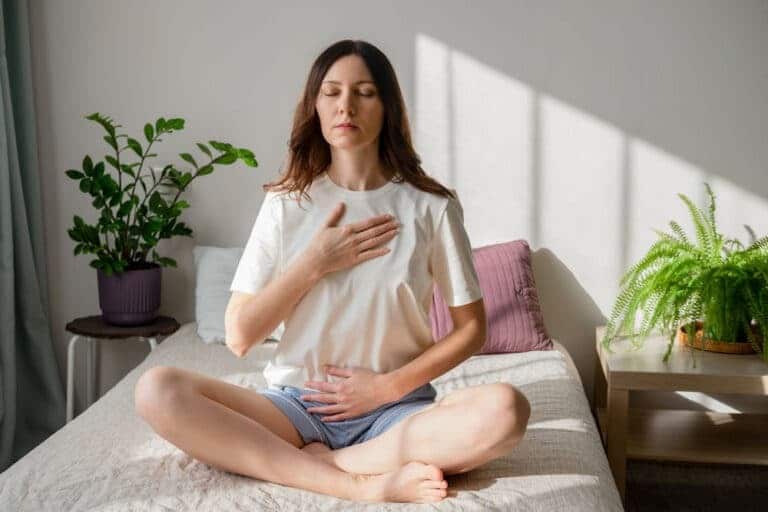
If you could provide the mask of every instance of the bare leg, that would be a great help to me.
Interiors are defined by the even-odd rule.
[[[303,449],[345,471],[363,474],[374,474],[391,471],[409,461],[419,461],[437,466],[447,475],[465,472],[507,453],[521,440],[524,435],[530,413],[530,404],[521,392],[507,383],[494,383],[456,390],[438,402],[407,417],[382,434],[366,442],[335,450],[331,450],[317,442],[307,446]]]
[[[389,501],[433,502],[442,499],[439,486],[444,477],[438,467],[414,461],[394,471],[370,476],[351,474],[336,468],[303,451],[251,418],[201,393],[198,385],[194,385],[189,372],[167,367],[156,367],[147,371],[137,382],[135,390],[136,410],[157,433],[194,458],[225,471],[352,500],[375,502]],[[257,393],[253,393],[253,401],[274,407],[269,400]]]

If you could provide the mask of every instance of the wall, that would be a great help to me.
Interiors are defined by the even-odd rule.
[[[703,205],[703,180],[712,183],[718,194],[718,220],[723,233],[746,241],[745,223],[761,234],[768,232],[768,95],[768,5],[764,2],[500,2],[431,1],[386,3],[333,1],[324,2],[86,1],[32,1],[34,80],[42,171],[53,330],[63,380],[66,368],[67,320],[98,313],[96,271],[88,265],[91,256],[75,256],[67,231],[75,214],[94,222],[96,212],[63,171],[78,167],[85,153],[99,158],[106,152],[99,127],[82,117],[96,111],[112,116],[137,138],[145,122],[160,117],[184,116],[188,128],[163,142],[158,161],[179,161],[177,153],[194,149],[193,142],[216,138],[254,149],[259,168],[227,167],[194,183],[186,198],[192,206],[183,217],[196,236],[162,241],[157,252],[177,259],[179,267],[163,269],[162,312],[185,322],[194,320],[194,280],[191,251],[194,245],[243,246],[263,196],[260,185],[274,178],[284,158],[292,113],[312,61],[324,47],[341,38],[363,38],[380,47],[390,58],[400,78],[425,170],[460,192],[468,229],[474,247],[524,237],[534,249],[534,266],[548,328],[571,352],[591,397],[595,325],[606,322],[622,271],[645,252],[655,238],[652,228],[664,229],[673,218],[690,230],[691,223],[676,193],[684,192]],[[100,351],[100,393],[107,390],[148,353],[147,346],[131,341],[103,345]],[[702,406],[678,395],[633,397],[637,405]],[[765,403],[720,396],[714,398],[741,410],[766,408]],[[85,387],[80,374],[77,384],[79,410]]]

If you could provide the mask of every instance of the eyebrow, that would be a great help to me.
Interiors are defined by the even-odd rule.
[[[356,84],[363,83],[371,83],[373,84],[374,82],[370,80],[361,80],[357,82],[355,82]],[[333,80],[326,80],[322,82],[325,83],[329,83],[340,84],[341,82]]]

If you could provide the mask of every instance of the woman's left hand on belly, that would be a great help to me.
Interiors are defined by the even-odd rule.
[[[326,374],[344,377],[342,381],[332,382],[306,381],[304,387],[317,390],[321,393],[306,393],[300,396],[302,400],[328,403],[328,406],[318,406],[307,408],[307,412],[329,415],[321,418],[322,421],[338,421],[360,416],[392,401],[387,375],[364,368],[343,368],[327,365],[325,367]]]

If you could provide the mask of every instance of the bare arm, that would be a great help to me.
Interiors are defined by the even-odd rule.
[[[486,338],[487,323],[483,299],[461,306],[449,308],[453,320],[454,328],[448,335],[437,342],[413,360],[399,368],[386,374],[390,384],[387,388],[392,390],[392,400],[397,400],[418,387],[442,375],[471,356],[481,348]]]
[[[315,284],[322,276],[309,257],[302,256],[291,263],[283,273],[272,280],[256,295],[234,291],[225,314],[226,345],[239,357],[243,357],[253,345],[263,342],[288,315],[300,300]]]

